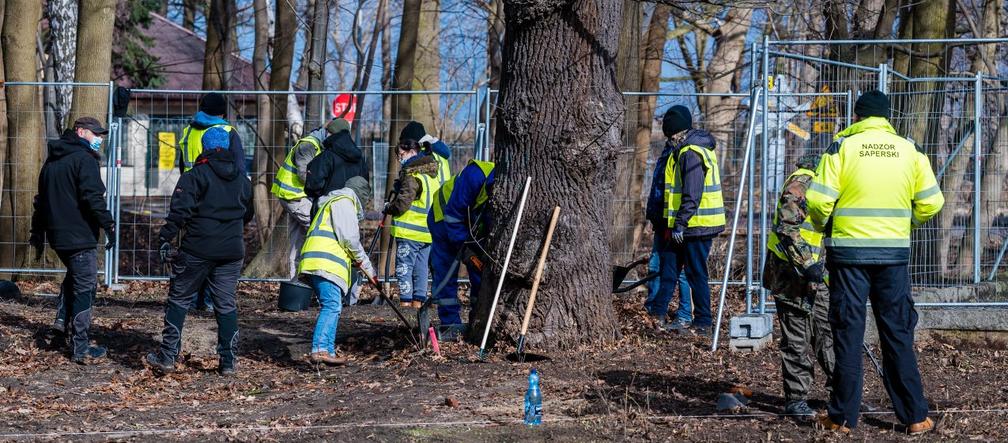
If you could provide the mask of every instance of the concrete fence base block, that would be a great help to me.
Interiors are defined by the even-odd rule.
[[[754,339],[766,337],[772,335],[773,325],[773,316],[770,314],[757,314],[748,314],[732,317],[730,321],[730,329],[729,333],[731,338],[739,338]]]
[[[754,339],[744,338],[731,338],[729,344],[731,351],[736,352],[754,352],[759,351],[767,347],[772,341],[772,335],[767,335],[763,337]]]

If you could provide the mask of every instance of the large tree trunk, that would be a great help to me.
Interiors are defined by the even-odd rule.
[[[635,223],[639,217],[640,200],[638,195],[632,194],[632,184],[639,169],[646,168],[646,162],[640,165],[634,161],[631,135],[634,131],[637,105],[642,99],[638,96],[621,96],[626,110],[625,119],[622,125],[622,141],[615,166],[616,172],[616,182],[614,190],[614,203],[612,225],[614,230],[610,240],[610,247],[614,260],[621,262],[633,261],[637,245],[635,235]],[[616,65],[617,84],[620,91],[635,91],[641,86],[641,58],[640,44],[642,29],[642,17],[643,11],[641,3],[635,0],[622,0],[622,23],[620,27]]]
[[[39,88],[35,86],[7,86],[2,89],[6,92],[7,148],[4,159],[17,159],[13,162],[3,161],[2,193],[0,197],[0,267],[28,267],[32,257],[27,244],[34,197],[37,186],[36,181],[45,150],[45,143],[42,106],[40,100]],[[42,12],[41,3],[35,0],[8,0],[4,6],[4,23],[0,40],[2,52],[5,81],[38,81],[37,73],[36,40]]]
[[[325,90],[325,82],[324,67],[326,52],[326,46],[329,23],[329,3],[325,0],[316,0],[314,6],[310,45],[311,49],[307,67],[308,83],[307,81],[308,90],[312,91]],[[307,96],[305,126],[306,130],[321,126],[325,118],[324,96]]]
[[[441,68],[440,41],[441,28],[440,23],[440,0],[421,0],[421,6],[417,39],[415,62],[412,89],[417,91],[424,90],[440,90],[440,72]],[[413,94],[411,100],[413,119],[423,124],[428,132],[436,135],[443,132],[442,120],[440,116],[440,94]]]
[[[260,241],[264,240],[268,232],[271,212],[270,201],[271,180],[269,174],[272,155],[268,145],[272,145],[272,128],[270,95],[260,94],[256,98],[257,120],[254,159],[254,166],[252,178],[253,188],[253,204],[255,209],[257,226],[257,236]],[[269,89],[267,71],[267,64],[269,45],[270,24],[267,0],[254,0],[255,45],[253,55],[253,67],[255,79],[255,90],[260,91]]]
[[[411,89],[415,76],[414,70],[416,61],[419,21],[421,13],[421,0],[404,0],[397,52],[391,90],[397,91],[407,91]],[[393,183],[399,173],[399,162],[397,158],[397,147],[398,137],[401,130],[413,117],[410,94],[398,94],[392,96],[391,101],[390,119],[388,140],[389,146],[387,165],[386,192],[393,190]],[[381,246],[381,251],[389,251],[390,241],[389,230],[382,231]],[[391,259],[390,254],[384,254],[378,266],[384,268],[387,260]]]
[[[487,5],[487,26],[488,30],[487,39],[487,69],[488,89],[499,90],[502,59],[502,49],[504,30],[504,9],[503,0],[490,0]],[[496,120],[493,115],[495,109],[493,97],[489,94],[483,99],[491,101],[489,121],[485,122],[488,126],[487,135],[488,143],[493,140],[493,134],[495,134]],[[483,103],[480,108],[480,116],[484,115],[487,103]]]
[[[204,90],[224,90],[228,88],[232,75],[230,51],[233,45],[231,32],[236,14],[234,0],[211,0],[209,16],[207,18],[207,34],[203,70],[203,81],[202,86]]]
[[[76,69],[74,78],[76,82],[88,82],[107,83],[111,77],[111,57],[115,4],[115,0],[81,0],[80,5],[76,52]],[[91,116],[106,124],[108,109],[108,89],[99,87],[82,87],[77,89],[73,97],[71,112],[71,121],[82,116]]]
[[[562,212],[532,318],[528,341],[530,347],[555,350],[582,343],[600,343],[614,340],[619,334],[612,306],[609,241],[614,179],[612,165],[620,146],[624,109],[616,80],[615,65],[622,11],[620,2],[611,0],[577,0],[562,2],[535,1],[505,1],[506,25],[498,127],[495,142],[496,180],[490,202],[494,225],[487,248],[492,256],[503,262],[516,215],[515,206],[527,175],[534,179],[512,258],[511,270],[529,275],[540,249],[552,208],[558,204]],[[497,337],[516,336],[526,303],[528,291],[508,285],[502,294],[501,320],[495,329]],[[488,264],[470,339],[480,339],[501,268]]]
[[[245,274],[254,277],[267,277],[288,274],[287,251],[289,243],[286,227],[278,222],[283,213],[279,204],[270,204],[266,211],[256,213],[260,232],[269,233],[262,237],[262,248],[246,267]],[[273,44],[273,55],[271,60],[270,91],[289,91],[295,38],[298,29],[295,12],[290,2],[278,1],[276,7],[275,37]],[[254,185],[256,189],[268,192],[272,178],[285,158],[287,145],[287,121],[288,95],[284,94],[270,94],[272,123],[272,133],[268,144],[262,148],[266,151],[257,162],[257,181]]]
[[[714,38],[716,42],[714,52],[708,65],[704,92],[720,93],[725,92],[734,92],[740,89],[738,80],[746,51],[746,37],[751,26],[753,9],[736,7],[730,9]],[[705,126],[715,138],[722,160],[722,175],[729,178],[733,175],[735,155],[733,135],[735,126],[734,122],[738,116],[741,97],[727,96],[705,96],[698,99],[700,109],[704,116]]]
[[[50,31],[51,52],[53,71],[53,80],[57,82],[72,82],[74,77],[76,59],[75,54],[77,35],[78,11],[78,2],[74,0],[49,0],[46,5]],[[68,85],[55,86],[54,109],[57,132],[61,132],[68,123],[66,119],[69,114],[73,95],[73,87]]]

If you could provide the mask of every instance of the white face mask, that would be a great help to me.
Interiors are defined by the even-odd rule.
[[[95,136],[90,142],[90,148],[95,151],[99,151],[100,148],[103,141],[103,137]]]

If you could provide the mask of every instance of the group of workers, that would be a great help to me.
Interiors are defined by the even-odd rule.
[[[826,429],[847,432],[858,423],[863,381],[862,357],[867,301],[871,301],[881,343],[884,381],[898,417],[911,434],[932,429],[913,346],[917,316],[911,296],[908,267],[911,229],[931,219],[945,203],[929,162],[912,140],[899,136],[889,122],[890,102],[884,93],[869,90],[855,104],[856,121],[838,134],[824,153],[805,153],[783,185],[769,238],[763,286],[774,295],[782,334],[780,347],[786,414],[815,421]],[[169,214],[159,236],[161,258],[172,265],[161,346],[144,360],[160,373],[175,370],[186,313],[203,293],[212,303],[218,326],[219,372],[235,373],[238,333],[235,291],[244,256],[243,226],[252,219],[251,185],[244,171],[244,153],[235,129],[225,121],[226,99],[212,92],[201,99],[200,110],[183,133],[179,163],[182,173],[172,195]],[[391,233],[396,240],[396,276],[401,306],[420,309],[428,297],[428,280],[436,284],[431,294],[442,325],[442,339],[454,339],[465,331],[457,295],[459,265],[466,265],[473,295],[479,293],[481,270],[478,260],[465,259],[486,235],[490,222],[486,208],[494,180],[494,163],[472,160],[454,177],[449,169],[450,148],[414,121],[402,128],[397,146],[401,170],[381,211],[392,218]],[[313,335],[310,359],[317,363],[342,364],[333,346],[343,298],[351,289],[354,265],[375,285],[375,270],[360,240],[360,223],[372,197],[366,164],[350,133],[350,122],[336,118],[296,142],[280,167],[271,189],[288,215],[290,278],[308,280],[322,304]],[[712,320],[707,260],[713,239],[725,230],[725,212],[715,141],[707,131],[695,128],[689,108],[674,105],[662,116],[662,130],[667,139],[656,165],[645,211],[655,236],[651,267],[660,272],[660,280],[650,287],[645,308],[662,330],[710,336]],[[47,241],[67,268],[55,328],[58,340],[69,341],[72,360],[82,364],[106,354],[105,348],[91,344],[88,335],[97,274],[96,247],[99,227],[106,232],[107,248],[114,246],[115,226],[103,199],[104,189],[98,170],[98,151],[107,132],[95,118],[83,117],[49,145],[49,154],[40,174],[30,241],[40,256]],[[830,397],[826,413],[818,416],[807,404],[815,367],[810,351],[824,373]],[[668,319],[669,304],[678,285],[681,297],[674,318]]]
[[[861,407],[866,304],[870,299],[881,345],[884,384],[899,420],[911,435],[933,430],[913,346],[917,316],[911,296],[909,268],[911,230],[936,215],[945,202],[928,159],[912,140],[899,136],[889,121],[892,104],[880,90],[863,93],[854,106],[856,122],[838,133],[824,153],[807,153],[798,159],[794,172],[785,180],[774,214],[762,284],[774,296],[781,333],[780,351],[786,415],[813,421],[821,428],[846,433],[857,424]],[[646,215],[653,227],[660,280],[657,290],[650,290],[645,307],[662,329],[708,335],[710,324],[710,302],[706,261],[711,239],[723,230],[725,219],[714,142],[708,133],[691,127],[692,119],[686,107],[673,106],[663,115],[662,126],[667,141],[655,167]],[[821,368],[829,396],[826,413],[817,415],[807,403],[816,360]],[[667,319],[668,306],[678,282],[681,299],[675,319]],[[687,277],[685,286],[679,276],[684,269]]]

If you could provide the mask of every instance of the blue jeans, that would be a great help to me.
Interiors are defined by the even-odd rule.
[[[708,239],[687,238],[683,245],[674,247],[670,250],[659,252],[661,272],[658,294],[653,303],[654,308],[650,313],[657,317],[663,317],[667,315],[668,307],[673,295],[675,285],[680,279],[680,275],[684,273],[691,289],[692,305],[695,314],[693,324],[699,327],[709,327],[712,323],[710,300],[709,276],[707,266],[707,260],[712,240]]]
[[[676,315],[677,319],[687,322],[692,322],[691,289],[687,280],[687,272],[680,272],[678,282],[680,300]],[[653,279],[646,284],[648,291],[647,298],[644,304],[646,310],[651,313],[656,311],[655,302],[660,289],[660,284],[661,276]],[[660,272],[660,254],[657,247],[657,239],[656,244],[652,250],[648,264],[648,273]]]
[[[400,300],[404,302],[416,301],[423,302],[427,299],[429,268],[429,260],[431,249],[431,244],[400,238],[396,238],[396,276],[399,288]]]
[[[342,291],[338,285],[324,278],[309,274],[310,282],[318,295],[321,307],[316,323],[312,343],[312,353],[324,351],[335,354],[335,339],[339,318],[342,308]]]

